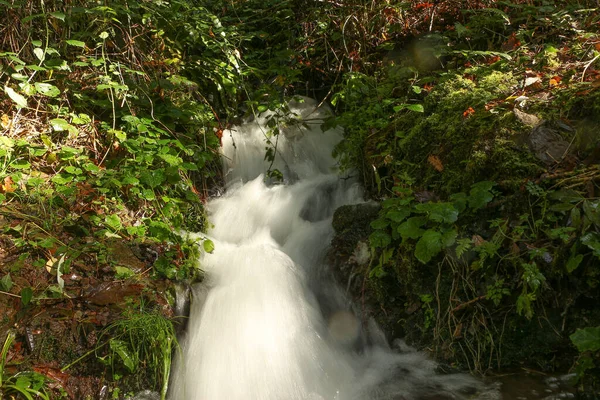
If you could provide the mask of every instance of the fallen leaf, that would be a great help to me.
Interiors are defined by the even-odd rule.
[[[473,235],[471,240],[475,247],[479,247],[480,246],[486,242],[480,235]]]
[[[441,173],[444,169],[443,163],[441,161],[438,156],[433,155],[429,155],[428,157],[428,161],[434,168],[436,170]]]
[[[558,86],[562,79],[560,76],[555,76],[551,78],[549,82],[550,86]]]
[[[14,183],[11,177],[10,176],[6,176],[3,183],[0,183],[0,193],[11,193],[15,191],[15,188]]]
[[[3,129],[9,129],[11,126],[11,121],[10,117],[6,114],[3,114],[1,118],[0,119],[0,125],[1,125]]]

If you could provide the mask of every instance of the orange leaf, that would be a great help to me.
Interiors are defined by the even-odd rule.
[[[3,183],[1,184],[0,185],[0,193],[11,193],[15,191],[15,188],[14,183],[11,177],[10,176],[6,176]]]
[[[558,86],[562,79],[560,76],[555,76],[551,78],[549,83],[551,87],[552,86]]]
[[[435,169],[439,172],[442,172],[444,169],[443,163],[441,162],[440,158],[434,155],[429,155],[428,157],[428,161],[433,167]]]
[[[468,108],[468,109],[463,112],[463,118],[467,118],[474,114],[475,112],[475,110],[471,107]]]

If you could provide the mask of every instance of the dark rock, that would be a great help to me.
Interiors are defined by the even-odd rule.
[[[544,121],[534,127],[531,133],[527,136],[526,141],[529,148],[537,158],[546,164],[551,165],[560,162],[567,153],[569,149],[569,142],[566,141],[560,133],[558,128],[553,127],[551,123]]]

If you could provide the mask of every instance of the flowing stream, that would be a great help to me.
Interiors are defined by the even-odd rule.
[[[206,273],[205,281],[195,288],[187,334],[182,341],[182,353],[174,367],[170,398],[174,400],[319,400],[500,399],[500,395],[469,376],[461,374],[444,375],[435,373],[436,364],[412,349],[391,350],[372,321],[366,329],[351,311],[351,305],[339,288],[330,278],[323,260],[333,234],[331,223],[334,210],[341,205],[362,202],[362,191],[356,181],[338,176],[331,149],[342,139],[340,130],[321,131],[321,122],[328,110],[315,109],[315,101],[305,99],[304,103],[290,102],[292,118],[306,122],[281,127],[273,167],[284,173],[283,183],[266,185],[264,175],[270,163],[264,160],[267,130],[262,117],[224,133],[223,148],[227,186],[225,195],[210,201],[208,206],[210,220],[215,227],[208,234],[215,244],[214,252],[203,256],[200,262]]]

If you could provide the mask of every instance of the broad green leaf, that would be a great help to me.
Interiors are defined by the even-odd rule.
[[[599,234],[595,232],[589,232],[584,235],[580,239],[582,243],[592,250],[595,256],[600,258],[600,234]]]
[[[422,104],[410,104],[406,106],[406,109],[417,112],[421,112],[422,113],[424,112],[424,108]]]
[[[54,248],[56,245],[56,239],[52,237],[47,237],[43,239],[38,241],[37,244],[38,245],[43,248],[50,249]]]
[[[394,112],[398,112],[404,109],[406,109],[417,112],[424,112],[424,108],[422,104],[404,104],[404,103],[397,106],[393,107]]]
[[[74,166],[68,166],[64,168],[65,171],[71,174],[77,175],[81,175],[83,173],[82,169],[79,168]]]
[[[441,202],[439,203],[429,202],[427,203],[419,204],[414,208],[418,211],[427,213],[429,219],[436,222],[447,223],[454,223],[458,218],[459,213],[452,203]]]
[[[28,161],[24,160],[17,160],[11,164],[11,167],[15,169],[29,169],[31,165],[30,164]]]
[[[583,202],[583,208],[584,214],[594,225],[600,226],[600,210],[598,206],[600,202],[596,201],[589,201],[587,200]]]
[[[152,170],[148,171],[144,171],[140,176],[140,180],[143,184],[148,186],[153,189],[159,186],[164,183],[166,179],[165,174],[163,170]]]
[[[66,42],[67,44],[72,46],[84,48],[85,46],[85,42],[76,40],[66,40]]]
[[[458,233],[456,229],[449,229],[451,230],[444,231],[442,232],[441,241],[443,246],[447,248],[452,246],[456,243],[456,239],[458,235]]]
[[[553,200],[564,203],[569,202],[573,203],[582,201],[584,198],[579,192],[569,189],[565,189],[550,193],[548,197]]]
[[[27,106],[27,101],[25,97],[18,93],[13,89],[8,86],[4,86],[4,90],[11,100],[16,103],[19,107],[23,108]]]
[[[121,266],[115,266],[115,270],[117,279],[125,279],[131,277],[135,275],[134,271],[129,268]]]
[[[64,131],[68,130],[71,125],[64,119],[60,118],[56,118],[49,121],[52,128],[56,131]]]
[[[387,218],[392,221],[398,223],[404,221],[409,215],[410,217],[411,212],[409,208],[403,208],[401,209],[395,209],[391,210],[386,213],[386,218]]]
[[[173,166],[179,166],[183,161],[181,158],[170,154],[158,154],[158,156],[170,165]]]
[[[487,181],[483,181],[472,185],[468,199],[469,206],[475,210],[479,209],[483,207],[493,199],[493,195],[490,191],[495,184],[494,182]]]
[[[583,255],[582,254],[579,254],[575,255],[571,255],[571,256],[567,262],[566,267],[568,273],[572,273],[575,269],[577,269],[583,259]]]
[[[64,185],[73,181],[74,177],[68,174],[64,174],[60,173],[62,174],[58,174],[51,178],[52,182],[58,185]]]
[[[105,221],[106,225],[110,227],[112,230],[116,231],[122,228],[122,223],[120,218],[117,214],[113,214],[105,217]]]
[[[570,334],[570,339],[580,352],[590,351],[594,352],[600,350],[600,326],[596,327],[589,327],[582,329],[577,329],[577,331],[571,335]]]
[[[10,274],[5,274],[0,280],[0,290],[7,292],[9,292],[13,285],[13,281],[12,280]]]
[[[156,199],[156,197],[154,191],[151,189],[143,189],[141,193],[143,199],[144,198],[145,200],[152,201]]]
[[[386,220],[382,218],[380,218],[375,220],[370,223],[371,228],[376,229],[382,229],[386,228],[389,224],[389,221]]]
[[[42,45],[42,41],[40,40],[32,40],[31,42],[33,46],[37,47],[41,47]]]
[[[60,90],[55,86],[47,83],[46,83],[36,82],[35,85],[37,92],[43,95],[50,97],[55,97],[61,94]]]
[[[25,82],[21,83],[20,82],[19,86],[22,92],[23,93],[28,96],[32,96],[36,94],[37,93],[36,88],[35,86],[29,83]]]
[[[424,217],[412,217],[400,225],[396,231],[400,234],[403,239],[416,239],[422,236],[425,231],[421,228],[428,220]]]
[[[124,341],[114,339],[110,339],[109,343],[111,350],[117,354],[125,366],[131,373],[135,372],[138,363],[134,353],[130,349]]]
[[[43,49],[38,47],[33,50],[34,54],[40,61],[44,61],[45,57],[45,53]]]
[[[369,241],[372,247],[377,248],[384,248],[390,244],[391,243],[391,239],[390,235],[385,232],[381,230],[375,230],[369,237]]]
[[[415,255],[418,260],[423,263],[427,263],[442,250],[442,236],[439,231],[431,230],[426,230],[423,234],[417,243],[415,249]]]
[[[205,239],[203,242],[203,247],[206,253],[211,253],[214,251],[215,247],[214,243],[209,239]]]
[[[50,15],[62,21],[65,21],[65,17],[66,17],[64,13],[57,11],[53,12],[51,12]]]
[[[21,294],[21,301],[24,306],[27,306],[31,301],[33,297],[33,291],[31,287],[26,287],[21,290],[20,296]]]

